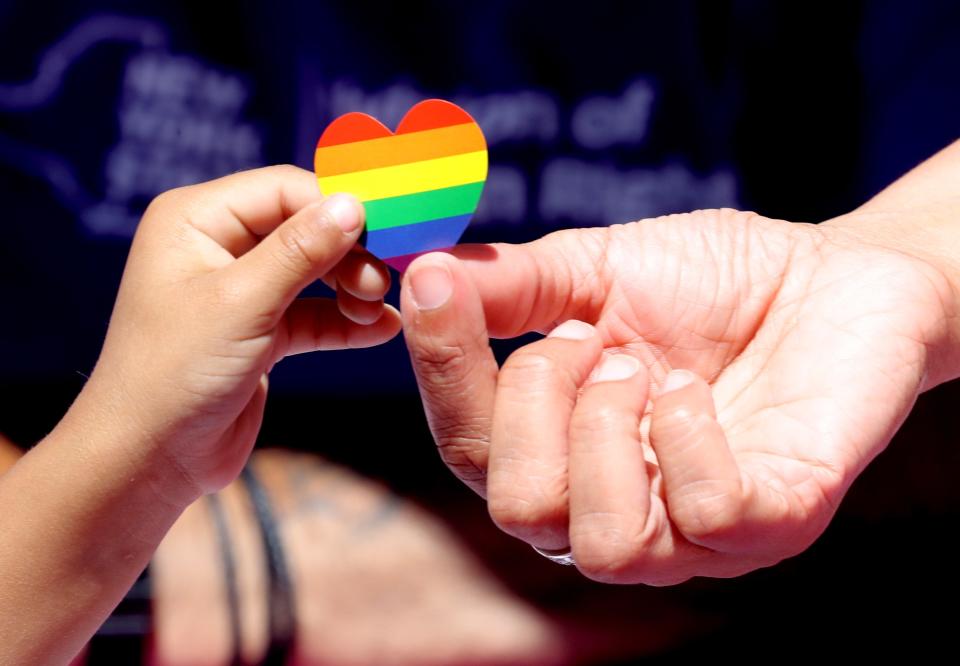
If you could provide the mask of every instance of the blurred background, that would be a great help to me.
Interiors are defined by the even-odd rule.
[[[417,100],[440,96],[464,106],[482,126],[490,146],[490,177],[466,241],[527,241],[559,228],[604,225],[697,208],[732,206],[795,221],[817,222],[848,211],[960,135],[960,3],[911,0],[820,2],[689,1],[661,2],[538,2],[487,0],[483,3],[245,0],[223,5],[172,0],[133,2],[0,0],[0,313],[0,431],[23,446],[38,441],[58,420],[95,364],[132,234],[147,203],[161,190],[279,161],[312,168],[313,147],[327,122],[347,111],[366,111],[393,127]],[[960,393],[952,384],[926,394],[893,444],[855,485],[831,528],[810,551],[779,566],[732,581],[696,581],[668,590],[602,587],[548,563],[491,527],[481,502],[450,478],[432,449],[402,338],[376,350],[293,357],[275,368],[261,445],[315,452],[381,484],[434,515],[516,597],[558,623],[570,663],[666,662],[727,652],[774,659],[783,652],[813,656],[830,646],[881,652],[890,648],[955,650],[952,612],[959,590],[953,545],[960,512],[960,462],[954,406]],[[331,416],[349,423],[349,436],[328,431]],[[520,341],[500,345],[505,355]]]

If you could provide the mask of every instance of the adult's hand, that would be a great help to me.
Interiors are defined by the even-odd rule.
[[[922,391],[957,375],[957,269],[948,244],[959,245],[949,211],[960,212],[949,185],[960,171],[960,146],[953,146],[853,214],[821,225],[795,224],[729,210],[700,211],[601,229],[561,231],[529,244],[470,247],[417,259],[404,278],[402,301],[405,332],[428,418],[441,454],[454,473],[485,498],[494,521],[508,533],[544,549],[571,549],[580,571],[597,581],[670,585],[697,575],[729,577],[771,564],[802,551],[823,531],[855,476],[886,446]],[[489,346],[489,337],[509,338],[534,330],[548,335],[521,348],[499,368]]]

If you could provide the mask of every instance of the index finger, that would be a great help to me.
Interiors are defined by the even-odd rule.
[[[236,173],[211,181],[170,191],[167,196],[174,197],[183,196],[186,206],[185,215],[192,226],[209,237],[235,257],[242,256],[283,222],[308,205],[323,200],[315,176],[312,172],[289,165],[276,165]]]

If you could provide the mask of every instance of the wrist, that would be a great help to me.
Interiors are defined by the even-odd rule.
[[[127,403],[129,399],[119,387],[98,382],[95,374],[85,386],[64,417],[48,437],[52,441],[65,441],[67,446],[82,448],[85,460],[96,470],[98,475],[105,483],[135,481],[141,496],[146,492],[152,496],[156,507],[165,507],[177,515],[203,494],[201,489],[176,459],[168,452],[169,444],[163,434],[141,422]]]
[[[93,635],[144,569],[158,544],[193,494],[177,472],[171,472],[157,449],[135,435],[134,429],[113,423],[96,405],[91,393],[85,391],[58,426],[1,479],[0,502],[5,508],[3,523],[4,540],[0,547],[0,570],[18,585],[4,588],[0,614],[0,635],[13,629],[18,639],[0,646],[0,663],[66,662]],[[2,610],[32,608],[27,619]]]
[[[869,209],[861,210],[824,222],[820,226],[831,231],[835,240],[843,240],[864,247],[886,250],[909,262],[927,293],[917,295],[928,307],[929,315],[924,322],[917,322],[924,334],[918,342],[925,347],[924,381],[921,390],[926,390],[960,376],[960,223],[946,219],[944,213],[931,207],[920,213],[915,211],[910,214]]]

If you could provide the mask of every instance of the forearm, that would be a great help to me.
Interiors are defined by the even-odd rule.
[[[194,497],[191,488],[134,426],[109,418],[104,410],[95,408],[92,395],[82,395],[58,427],[0,479],[0,506],[4,507],[0,543],[0,663],[64,663],[76,654],[109,614],[145,566],[167,530]]]
[[[260,663],[267,648],[268,619],[266,565],[259,533],[241,480],[217,493],[224,534],[218,535],[212,502],[198,501],[187,508],[165,537],[151,563],[154,629],[152,662],[158,666],[181,666],[185,664],[233,664],[233,650],[237,647],[244,663]],[[237,635],[232,634],[229,585],[236,595],[238,620]],[[226,556],[233,561],[233,574],[226,572]]]
[[[960,186],[960,141],[957,141],[912,170],[855,211],[826,222],[823,226],[850,234],[858,241],[882,246],[921,260],[929,268],[927,274],[940,293],[942,316],[940,329],[931,332],[931,339],[923,341],[928,349],[925,390],[960,376]]]

